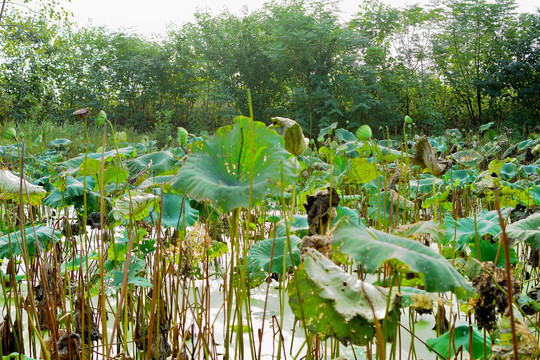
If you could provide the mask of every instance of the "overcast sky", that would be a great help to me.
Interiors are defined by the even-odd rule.
[[[193,14],[199,9],[209,9],[214,15],[226,9],[233,13],[239,13],[246,6],[250,11],[258,9],[268,0],[158,0],[72,0],[65,7],[74,13],[74,20],[82,26],[88,24],[89,20],[95,26],[105,25],[112,30],[124,29],[146,35],[164,32],[168,24],[180,25],[193,19]],[[339,6],[346,21],[358,10],[359,0],[339,0]],[[519,11],[533,12],[540,6],[540,0],[517,0]],[[427,3],[427,0],[382,0],[387,4],[397,7],[417,3]]]

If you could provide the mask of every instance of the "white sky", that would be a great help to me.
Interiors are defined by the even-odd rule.
[[[73,0],[65,5],[66,9],[73,12],[75,22],[82,26],[88,24],[89,20],[95,26],[105,25],[112,30],[123,29],[146,35],[150,35],[154,33],[163,33],[169,24],[181,25],[186,22],[193,20],[193,15],[197,9],[209,9],[214,15],[227,8],[231,13],[240,13],[243,7],[247,6],[250,11],[259,9],[267,0],[130,0]],[[346,21],[356,13],[360,0],[338,0],[339,6]],[[525,12],[532,12],[539,8],[540,4],[539,0],[517,0],[518,10]],[[382,0],[387,4],[397,7],[415,3],[426,4],[428,0]]]

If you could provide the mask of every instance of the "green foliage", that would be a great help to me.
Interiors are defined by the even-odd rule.
[[[372,322],[361,316],[357,315],[348,321],[334,308],[334,300],[323,298],[320,294],[321,291],[307,273],[302,263],[297,270],[293,279],[289,282],[287,290],[289,297],[289,304],[296,317],[302,321],[304,326],[322,340],[332,337],[344,343],[351,343],[357,345],[365,345],[369,342],[373,341],[375,334],[375,330]],[[384,334],[385,340],[391,341],[395,335],[397,321],[399,310],[396,308],[388,314],[387,320],[390,325]]]
[[[24,229],[24,238],[21,238],[21,231],[14,231],[6,235],[0,236],[0,259],[10,258],[13,256],[19,256],[24,254],[23,247],[26,246],[29,256],[32,257],[36,254],[36,241],[41,251],[47,250],[52,243],[56,243],[60,241],[61,234],[60,231],[56,230],[49,226],[39,225],[34,227],[29,226]]]
[[[287,241],[287,237],[280,237],[273,239],[266,239],[258,242],[249,248],[247,257],[248,269],[251,272],[256,272],[256,270],[262,269],[266,272],[281,274],[283,274],[284,265],[286,273],[292,265],[293,267],[293,261],[296,266],[300,264],[300,246],[302,242],[300,238],[294,235],[289,237],[290,245],[292,252],[292,260],[289,249],[286,245]],[[270,262],[272,262],[272,266],[270,269]]]
[[[255,204],[259,203],[268,195],[277,195],[280,190],[279,184],[283,183],[283,187],[291,184],[295,177],[293,166],[288,160],[289,156],[283,146],[283,139],[260,122],[256,122],[244,117],[240,117],[235,120],[235,124],[221,128],[211,137],[197,147],[180,169],[173,183],[173,187],[199,200],[209,200],[223,211],[227,212],[238,207],[248,207],[251,201]],[[251,141],[256,145],[251,152]]]
[[[453,357],[455,353],[455,349],[463,348],[463,350],[469,352],[472,347],[472,358],[477,359],[484,356],[484,335],[478,330],[477,326],[473,324],[470,329],[467,325],[458,326],[454,329],[452,335],[449,331],[437,338],[427,339],[426,344],[432,348],[438,353],[448,359]],[[486,353],[489,357],[490,349],[491,338],[487,335]],[[472,345],[470,341],[472,338]]]
[[[369,272],[374,272],[382,263],[389,262],[399,269],[403,267],[407,270],[422,273],[427,292],[439,292],[452,291],[460,298],[465,298],[473,290],[466,281],[445,258],[419,243],[405,238],[386,233],[373,229],[367,229],[351,226],[340,229],[335,235],[338,250],[350,256],[361,265],[363,270]]]

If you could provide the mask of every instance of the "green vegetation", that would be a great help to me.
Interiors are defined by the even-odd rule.
[[[263,358],[350,359],[536,359],[540,358],[538,316],[540,309],[540,137],[534,128],[539,119],[538,63],[540,14],[513,14],[513,1],[488,2],[452,2],[440,8],[391,8],[376,2],[363,2],[355,19],[344,25],[328,3],[287,2],[267,4],[262,10],[240,16],[198,13],[195,21],[170,32],[157,41],[99,28],[76,30],[51,0],[30,15],[10,5],[0,22],[0,84],[7,90],[0,94],[0,307],[0,356],[4,359],[259,359]]]
[[[184,127],[194,134],[206,130],[212,133],[239,115],[249,116],[247,89],[251,92],[254,119],[267,123],[275,116],[294,118],[312,139],[319,130],[335,122],[342,128],[354,132],[360,125],[369,124],[378,137],[385,137],[387,126],[392,135],[400,135],[405,114],[415,120],[414,127],[425,134],[437,134],[449,127],[476,131],[480,125],[492,122],[495,133],[507,128],[519,135],[531,132],[540,117],[539,62],[540,13],[516,13],[514,1],[454,1],[436,6],[393,8],[374,0],[361,2],[358,13],[348,22],[341,21],[334,7],[327,1],[298,1],[268,3],[260,10],[242,15],[198,13],[195,21],[176,27],[153,41],[131,33],[112,32],[105,28],[76,28],[55,2],[42,2],[37,11],[27,12],[24,7],[7,3],[0,28],[0,88],[0,122],[12,126],[25,121],[64,123],[70,120],[73,109],[89,107],[93,112],[106,109],[112,122],[120,126],[142,130],[161,146],[176,136],[176,127]]]

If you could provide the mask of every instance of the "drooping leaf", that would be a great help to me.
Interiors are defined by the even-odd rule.
[[[362,228],[351,226],[339,230],[333,235],[338,246],[338,250],[348,255],[358,262],[366,272],[373,272],[382,264],[389,261],[396,260],[407,265],[409,270],[423,274],[427,292],[438,292],[453,291],[459,298],[463,298],[473,290],[467,282],[444,257],[425,246],[415,241],[369,228]]]
[[[35,232],[32,226],[27,227],[25,230],[25,239],[29,257],[36,254],[35,245],[36,239],[41,250],[47,248],[51,240],[55,243],[59,242],[62,235],[59,229],[55,231],[52,227],[41,225],[35,226]],[[15,255],[23,255],[23,244],[21,241],[21,235],[20,231],[15,231],[0,237],[0,258],[9,258]]]
[[[531,245],[537,250],[540,246],[540,213],[536,213],[524,219],[511,224],[506,228],[506,232],[507,236],[511,239],[522,241]]]
[[[292,261],[293,259],[296,266],[300,264],[300,247],[302,240],[298,237],[292,234],[289,238],[292,252],[292,260],[291,258],[288,247],[286,247],[286,237],[280,237],[273,239],[267,239],[260,241],[253,245],[248,249],[247,262],[249,271],[254,271],[261,268],[266,272],[282,274],[283,272],[283,261],[286,260],[285,271],[287,271],[293,265]],[[273,256],[271,256],[273,243],[274,245]],[[270,262],[272,259],[272,267],[270,270]]]
[[[469,326],[466,325],[458,326],[452,331],[447,332],[437,338],[427,339],[426,344],[447,359],[453,358],[455,354],[455,349],[459,349],[462,345],[464,351],[469,352],[470,346],[470,333]],[[473,350],[472,358],[477,359],[484,356],[484,335],[479,331],[477,326],[473,323],[472,328],[472,352]],[[486,340],[487,342],[486,346],[487,356],[490,352],[491,338],[486,334]]]
[[[8,170],[0,169],[0,201],[12,200],[18,203],[20,199],[20,191],[21,179]],[[42,186],[34,185],[23,179],[23,185],[22,189],[23,193],[23,203],[28,203],[28,196],[30,200],[30,204],[34,206],[40,204],[42,199],[46,196],[47,192]]]
[[[375,330],[373,324],[361,316],[355,316],[350,321],[346,321],[344,317],[335,310],[332,300],[321,297],[316,285],[309,277],[304,268],[304,264],[300,264],[293,278],[289,283],[287,288],[289,297],[289,304],[295,316],[303,322],[303,326],[316,335],[322,340],[332,337],[344,343],[351,343],[356,345],[363,346],[372,341],[375,335]],[[389,326],[387,326],[388,333],[383,334],[386,341],[392,341],[396,332],[396,326],[390,325],[397,325],[399,317],[399,310],[396,308],[388,314],[386,321]]]
[[[189,156],[173,181],[173,188],[177,189],[193,198],[209,200],[224,212],[240,207],[248,207],[250,202],[250,181],[253,180],[252,185],[251,197],[254,205],[259,203],[268,195],[277,195],[280,191],[282,179],[286,187],[295,180],[294,165],[287,159],[291,156],[284,148],[282,138],[263,124],[244,117],[237,117],[234,125],[221,127],[216,133],[205,141]],[[251,146],[252,142],[254,147],[251,154]]]
[[[316,285],[319,294],[322,298],[332,300],[334,309],[348,322],[356,316],[360,316],[372,323],[376,317],[380,321],[385,318],[387,314],[387,310],[390,311],[395,307],[396,298],[394,293],[390,294],[387,288],[378,287],[366,282],[359,280],[357,275],[346,272],[326,257],[316,250],[308,247],[303,257],[304,261],[304,268],[308,276]]]

